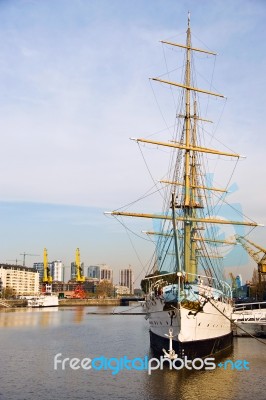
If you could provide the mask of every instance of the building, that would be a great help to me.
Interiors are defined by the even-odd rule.
[[[90,266],[89,265],[88,270],[87,274],[88,278],[92,278],[99,279],[99,281],[106,280],[112,283],[113,281],[113,271],[108,265],[104,264],[98,264],[100,265]]]
[[[130,293],[130,289],[128,287],[119,285],[115,285],[114,289],[115,291],[116,296],[118,296],[129,295]]]
[[[76,264],[75,262],[71,262],[71,273],[70,280],[75,280],[76,276]]]
[[[0,264],[0,279],[2,283],[2,289],[12,289],[15,295],[36,295],[39,291],[39,273],[36,269],[23,266],[4,264]]]
[[[119,283],[121,286],[125,286],[129,288],[130,292],[130,294],[133,294],[134,292],[134,284],[133,279],[134,281],[133,270],[130,268],[126,268],[128,269],[123,269],[119,271]]]
[[[87,277],[90,278],[95,278],[100,280],[100,265],[95,265],[97,266],[89,266],[87,272]]]
[[[75,280],[76,278],[76,262],[72,262],[71,265],[71,275],[70,280]],[[84,275],[84,263],[81,263],[81,273],[83,277]]]
[[[44,271],[44,264],[43,262],[33,263],[33,268],[37,270],[39,273],[39,279],[41,283],[43,281]],[[50,273],[54,281],[53,272],[53,262],[48,262],[48,267],[50,271]]]
[[[51,264],[50,271],[51,271],[51,275],[53,279],[53,281],[60,282],[61,282],[64,280],[63,273],[63,266],[62,261],[58,260],[57,261],[53,261]]]
[[[37,270],[37,271],[39,274],[39,280],[41,281],[43,280],[44,270],[44,263],[42,262],[37,262],[39,263],[34,263],[33,265],[33,269]]]
[[[100,281],[105,280],[106,280],[112,283],[113,281],[113,270],[106,265],[107,266],[102,266],[100,270]]]
[[[63,267],[62,261],[58,260],[57,261],[49,262],[48,265],[49,270],[53,280],[54,281],[62,282],[64,280]],[[44,269],[44,264],[43,262],[33,263],[33,268],[37,270],[39,273],[39,279],[41,283],[43,281]]]

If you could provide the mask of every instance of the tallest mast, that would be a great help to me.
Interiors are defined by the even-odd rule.
[[[190,149],[189,151],[190,143],[191,128],[190,107],[190,97],[191,77],[191,42],[190,19],[190,13],[188,13],[188,26],[187,30],[186,51],[186,73],[185,78],[186,94],[185,99],[186,99],[185,122],[185,140],[186,144],[185,159],[185,174],[184,178],[185,182],[184,214],[185,219],[184,226],[184,268],[185,272],[191,273],[191,222],[186,221],[191,215],[191,194],[190,171]]]
[[[170,220],[174,220],[183,224],[183,242],[184,260],[182,266],[185,272],[193,275],[197,274],[196,250],[197,250],[195,241],[199,240],[194,233],[199,229],[198,223],[205,224],[224,224],[250,226],[257,226],[258,224],[254,222],[236,221],[230,221],[197,214],[197,208],[203,208],[202,202],[195,201],[198,195],[198,190],[227,192],[225,190],[213,187],[207,186],[203,182],[198,183],[197,174],[197,165],[196,160],[199,154],[213,154],[221,156],[241,158],[240,154],[200,146],[196,137],[196,132],[197,128],[196,121],[201,120],[207,122],[212,122],[198,117],[195,103],[195,109],[192,113],[192,100],[194,100],[194,94],[198,93],[224,98],[222,94],[194,86],[192,81],[191,64],[192,52],[198,52],[210,55],[217,55],[214,52],[200,48],[192,47],[191,43],[190,14],[188,14],[187,38],[185,44],[175,43],[167,41],[161,41],[162,43],[180,48],[185,49],[186,53],[185,70],[185,76],[182,83],[167,80],[159,78],[151,78],[152,80],[179,88],[185,91],[181,99],[185,101],[185,108],[184,112],[180,117],[184,118],[184,126],[180,142],[176,141],[164,142],[146,138],[130,138],[138,143],[147,143],[159,146],[168,147],[184,152],[182,159],[184,164],[182,167],[183,178],[177,181],[166,180],[160,181],[175,186],[182,186],[184,189],[182,195],[181,204],[177,205],[184,211],[182,215],[176,214],[174,209],[176,197],[172,200],[173,216],[166,215],[164,211],[161,215],[155,214],[130,212],[126,211],[114,211],[105,213],[110,215]],[[192,125],[192,119],[194,119],[194,123]],[[185,138],[183,140],[183,131]]]

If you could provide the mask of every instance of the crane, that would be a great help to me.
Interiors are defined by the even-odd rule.
[[[82,274],[82,270],[80,260],[80,252],[78,247],[76,250],[75,267],[76,265],[76,279],[75,277],[76,282],[80,283],[85,282],[85,278]]]
[[[257,264],[258,268],[259,282],[259,286],[261,283],[261,276],[265,274],[266,274],[266,249],[249,240],[244,237],[240,236],[236,236],[236,239],[243,247]]]
[[[76,287],[72,298],[78,299],[82,299],[86,298],[86,294],[84,289],[84,285],[81,284],[85,282],[85,277],[83,276],[82,271],[80,260],[80,252],[78,247],[76,250],[75,264],[76,270],[76,275],[75,280],[78,285]]]
[[[52,277],[50,273],[50,269],[48,265],[48,253],[46,248],[44,248],[43,257],[44,270],[43,277],[43,283],[46,284],[51,284],[52,282]]]
[[[6,260],[7,262],[10,261],[15,261],[17,266],[19,264],[17,263],[23,260],[13,259],[9,259],[11,260]]]
[[[39,256],[39,253],[38,255],[34,254],[27,253],[23,252],[25,253],[20,253],[20,255],[23,255],[23,266],[25,266],[25,262],[26,256]]]

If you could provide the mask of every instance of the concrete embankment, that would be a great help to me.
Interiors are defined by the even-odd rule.
[[[121,305],[121,300],[119,299],[60,299],[59,302],[59,306],[117,306]],[[6,308],[23,307],[27,307],[27,300],[17,299],[13,299],[11,300],[2,300],[0,303],[0,308]]]
[[[60,299],[59,302],[59,306],[75,306],[79,305],[88,306],[118,306],[121,304],[120,299]]]
[[[21,299],[13,299],[11,300],[1,299],[0,304],[0,308],[5,308],[22,307],[26,307],[27,305],[27,300]]]
[[[133,301],[143,300],[141,299],[126,298],[118,299],[114,299],[110,298],[106,299],[98,299],[59,299],[59,306],[115,306],[113,307],[120,306],[127,306]],[[23,299],[13,299],[11,300],[4,300],[0,301],[0,308],[27,307],[27,300]]]

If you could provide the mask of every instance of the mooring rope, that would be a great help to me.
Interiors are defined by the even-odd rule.
[[[217,310],[227,319],[232,323],[238,328],[244,332],[249,336],[250,336],[256,340],[264,345],[266,345],[266,342],[263,341],[253,335],[240,326],[235,321],[230,318],[223,312],[217,307],[216,306],[216,305],[212,303],[210,298],[208,298],[202,294],[200,295],[205,298],[211,303],[213,307]]]

